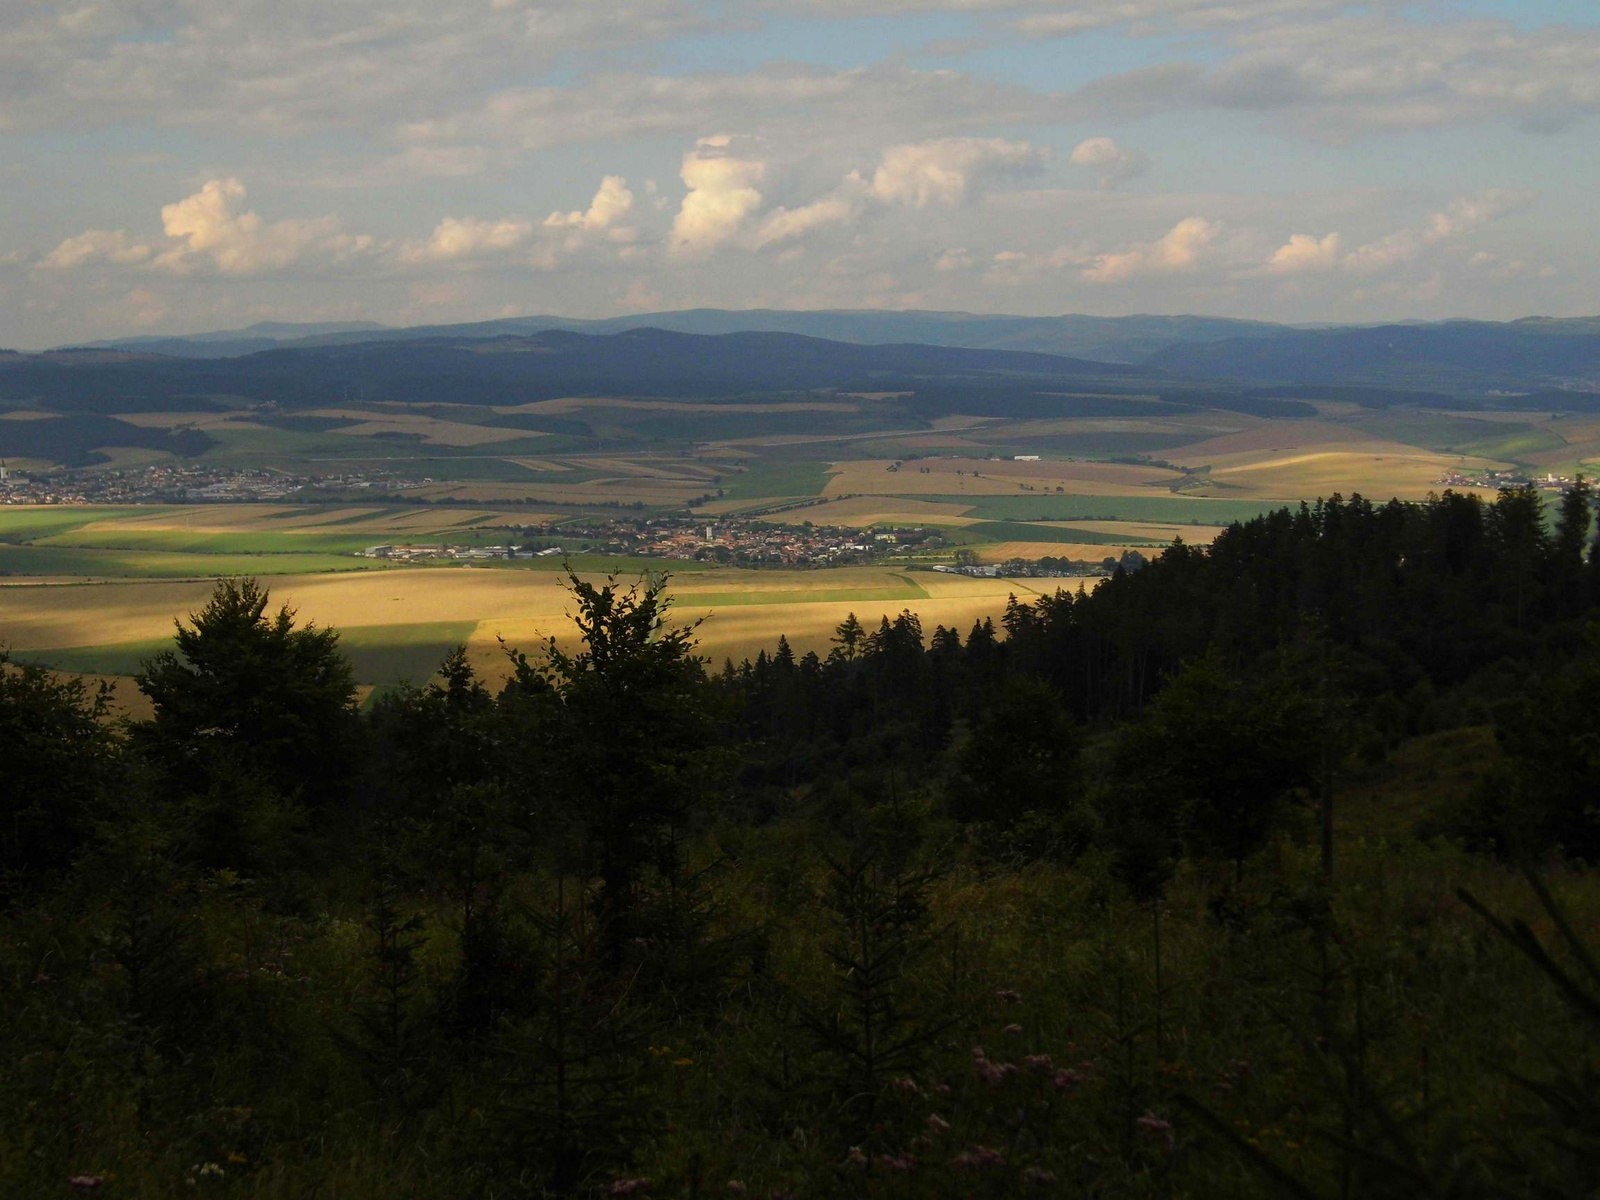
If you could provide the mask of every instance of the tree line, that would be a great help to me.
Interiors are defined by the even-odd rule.
[[[30,665],[0,665],[0,741],[7,749],[0,869],[16,1069],[0,1074],[19,1182],[93,1151],[127,1172],[204,1142],[190,1185],[255,1189],[309,1170],[309,1139],[342,1141],[353,1160],[431,1130],[439,1156],[400,1155],[416,1195],[722,1194],[721,1163],[765,1172],[768,1195],[1020,1194],[1066,1186],[1093,1194],[1250,1194],[1284,1169],[1212,1126],[1219,1107],[1173,1086],[1188,1036],[1165,977],[1246,942],[1322,982],[1274,1001],[1307,1013],[1323,1046],[1367,1054],[1357,948],[1334,854],[1335,802],[1409,744],[1456,730],[1493,730],[1483,770],[1409,831],[1484,862],[1555,861],[1577,871],[1599,851],[1599,567],[1590,487],[1579,480],[1551,514],[1532,488],[1381,504],[1337,497],[1232,525],[1206,550],[1175,543],[1141,570],[1008,605],[999,621],[926,631],[915,612],[839,624],[826,655],[777,645],[719,670],[696,655],[696,625],[674,621],[667,582],[569,581],[578,638],[505,654],[490,678],[458,647],[430,680],[384,692],[363,708],[336,631],[303,623],[255,580],[226,580],[136,677],[150,717],[112,720],[109,694]],[[1108,958],[1091,973],[1103,1026],[1089,1066],[974,1047],[959,1105],[941,1064],[970,1037],[1030,1037],[1000,969],[962,936],[1011,890],[1044,881],[1077,899],[1038,926],[1036,947],[1097,914],[1104,952],[1153,932],[1153,984]],[[1343,1114],[1343,1145],[1301,1170],[1311,1180],[1397,1179],[1386,1098],[1341,1059],[1336,1086],[1298,1079],[1281,1100],[1291,1111]],[[1451,1153],[1497,1187],[1568,1179],[1565,1151],[1516,1168],[1459,1146]],[[737,1072],[691,1087],[687,1046],[742,1049]],[[1272,984],[1218,958],[1218,984],[1265,1006]],[[1163,913],[1190,913],[1185,957],[1163,959]],[[1057,981],[1058,959],[1035,947],[1012,963]],[[1188,1101],[1196,1113],[1181,1154],[1172,1121]],[[962,1103],[964,1145],[943,1142]]]

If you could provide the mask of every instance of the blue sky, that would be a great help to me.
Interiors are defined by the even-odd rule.
[[[1600,312],[1600,242],[1594,218],[1596,119],[1600,112],[1600,7],[1587,0],[1080,0],[1011,4],[996,0],[590,0],[8,0],[0,23],[0,345],[36,347],[106,336],[240,326],[259,320],[451,321],[536,312],[593,315],[689,306],[954,308],[990,312],[1199,312],[1308,322]]]

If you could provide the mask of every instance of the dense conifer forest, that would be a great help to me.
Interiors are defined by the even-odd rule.
[[[507,682],[490,686],[458,651],[429,679],[361,706],[335,630],[304,624],[251,579],[225,581],[138,677],[154,716],[117,721],[104,694],[28,665],[0,664],[0,1006],[0,1196],[372,1197],[1582,1197],[1600,1188],[1600,771],[1600,568],[1582,482],[1549,511],[1531,488],[1390,504],[1336,498],[1233,525],[1205,552],[1180,544],[1091,591],[1016,598],[998,625],[925,630],[916,614],[840,625],[826,658],[777,644],[746,663],[705,664],[670,609],[670,580],[570,582],[581,642],[507,649]]]

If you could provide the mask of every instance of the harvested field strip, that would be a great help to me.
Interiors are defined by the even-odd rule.
[[[711,609],[750,605],[786,605],[814,603],[891,602],[908,602],[928,598],[925,591],[915,585],[898,587],[854,589],[848,588],[822,588],[788,591],[746,592],[684,592],[677,597],[678,607]]]
[[[571,464],[547,459],[515,458],[507,460],[530,471],[547,472],[569,472],[575,469]]]

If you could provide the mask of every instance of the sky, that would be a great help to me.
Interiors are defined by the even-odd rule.
[[[236,328],[262,320],[439,323],[533,314],[599,316],[695,307],[946,309],[1033,314],[1196,313],[1302,322],[1596,314],[1600,300],[1600,3],[1584,0],[1039,0],[71,0],[0,2],[0,346],[35,348],[98,338]]]

